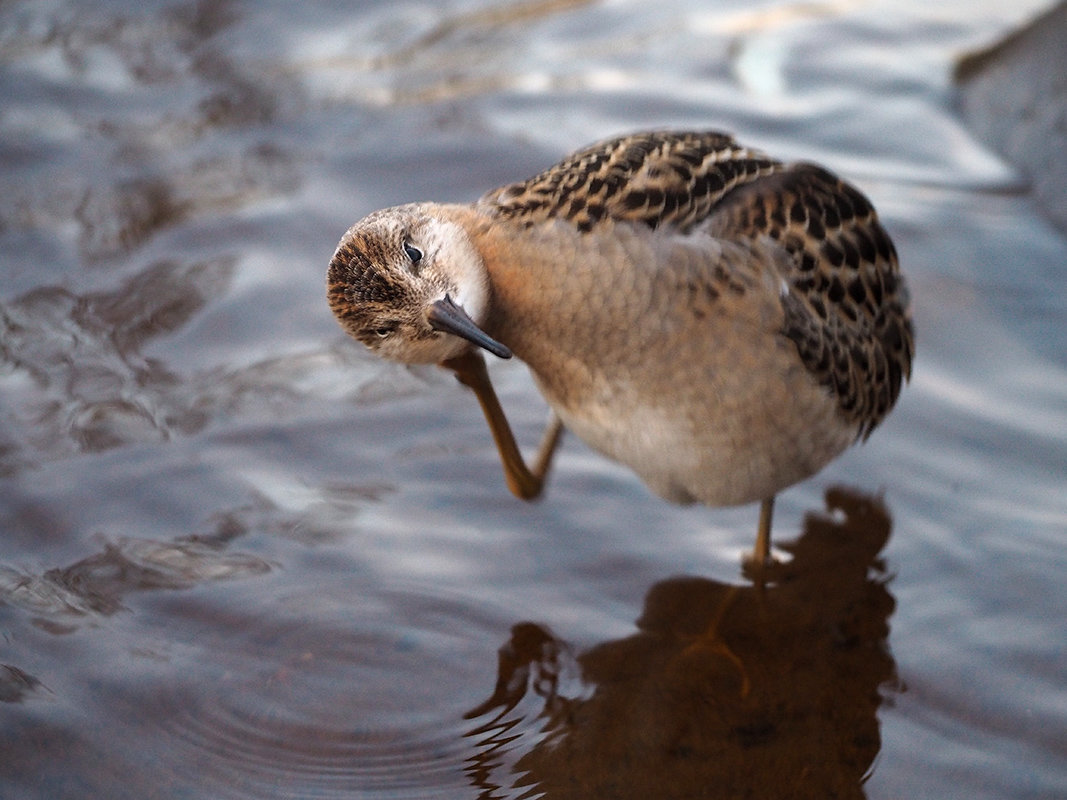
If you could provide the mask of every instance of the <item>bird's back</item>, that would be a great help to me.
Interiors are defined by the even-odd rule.
[[[487,194],[482,201],[503,218],[527,226],[548,220],[566,220],[580,231],[589,233],[606,220],[640,223],[651,228],[670,227],[684,233],[705,221],[721,200],[735,188],[783,169],[780,163],[756,151],[740,146],[730,135],[714,132],[649,132],[611,139],[580,150],[551,168],[526,181],[507,185]]]

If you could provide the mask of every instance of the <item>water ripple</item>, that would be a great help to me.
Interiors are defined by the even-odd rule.
[[[234,705],[235,698],[220,698],[210,704],[178,707],[165,721],[165,732],[207,756],[202,762],[207,773],[222,786],[237,780],[273,786],[289,783],[303,787],[369,788],[434,783],[433,776],[451,771],[462,750],[449,731],[437,727],[360,729],[359,725],[310,724],[305,720],[289,718],[262,708],[262,698],[258,698],[254,708]],[[257,796],[253,791],[245,796]]]
[[[53,568],[37,576],[0,564],[0,601],[30,612],[41,627],[57,634],[73,631],[80,620],[113,614],[124,608],[123,599],[129,592],[184,589],[209,581],[227,580],[262,574],[271,570],[269,562],[249,554],[224,551],[218,543],[193,537],[174,541],[122,538],[115,541],[105,541],[102,551],[63,568]]]

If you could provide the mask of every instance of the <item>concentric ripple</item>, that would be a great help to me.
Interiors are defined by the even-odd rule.
[[[179,706],[164,724],[190,762],[197,764],[201,785],[219,797],[261,798],[269,787],[272,796],[342,797],[358,791],[389,792],[414,796],[448,796],[447,787],[461,783],[458,767],[464,756],[464,744],[455,731],[439,722],[400,728],[392,718],[386,727],[375,728],[373,719],[360,718],[356,710],[349,725],[342,720],[312,723],[287,709],[264,710],[260,697],[253,703],[238,695],[199,705]]]
[[[465,671],[491,675],[494,654],[478,642],[491,635],[458,610],[449,596],[421,593],[416,589],[367,591],[365,606],[383,610],[379,623],[368,617],[354,624],[346,596],[335,603],[339,589],[297,589],[285,608],[273,608],[257,619],[256,608],[237,613],[211,632],[231,648],[208,666],[197,664],[199,679],[175,685],[154,702],[130,698],[131,708],[166,746],[179,771],[195,775],[197,788],[207,796],[232,798],[291,797],[347,797],[369,791],[384,797],[452,797],[469,784],[462,769],[471,747],[464,735],[465,688],[478,681]],[[389,622],[401,615],[415,622],[395,626]],[[208,654],[217,652],[213,641],[204,641]],[[304,600],[314,593],[317,606]],[[204,619],[203,608],[191,616]]]

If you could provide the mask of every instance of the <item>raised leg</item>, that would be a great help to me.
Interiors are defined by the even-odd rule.
[[[517,446],[511,429],[490,381],[483,357],[479,352],[473,350],[461,356],[441,362],[441,366],[452,370],[460,382],[475,392],[498,449],[508,487],[513,494],[523,500],[532,500],[539,496],[543,490],[545,478],[550,468],[552,458],[560,440],[563,428],[559,419],[553,414],[544,435],[532,470],[528,468]]]

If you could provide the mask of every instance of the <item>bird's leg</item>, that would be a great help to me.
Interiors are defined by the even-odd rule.
[[[439,365],[453,371],[460,382],[475,391],[499,452],[507,484],[511,492],[520,499],[532,500],[541,494],[551,461],[562,435],[562,424],[554,413],[547,427],[532,469],[528,468],[518,448],[512,431],[490,381],[483,356],[478,352],[472,350],[462,355],[444,361]]]
[[[761,501],[760,514],[755,546],[753,552],[742,559],[742,573],[754,583],[757,588],[764,588],[769,569],[774,564],[771,554],[771,526],[773,513],[774,495]]]
[[[752,556],[752,562],[758,567],[768,564],[770,557],[771,529],[773,513],[774,495],[763,500],[761,504],[758,529],[755,547]]]

